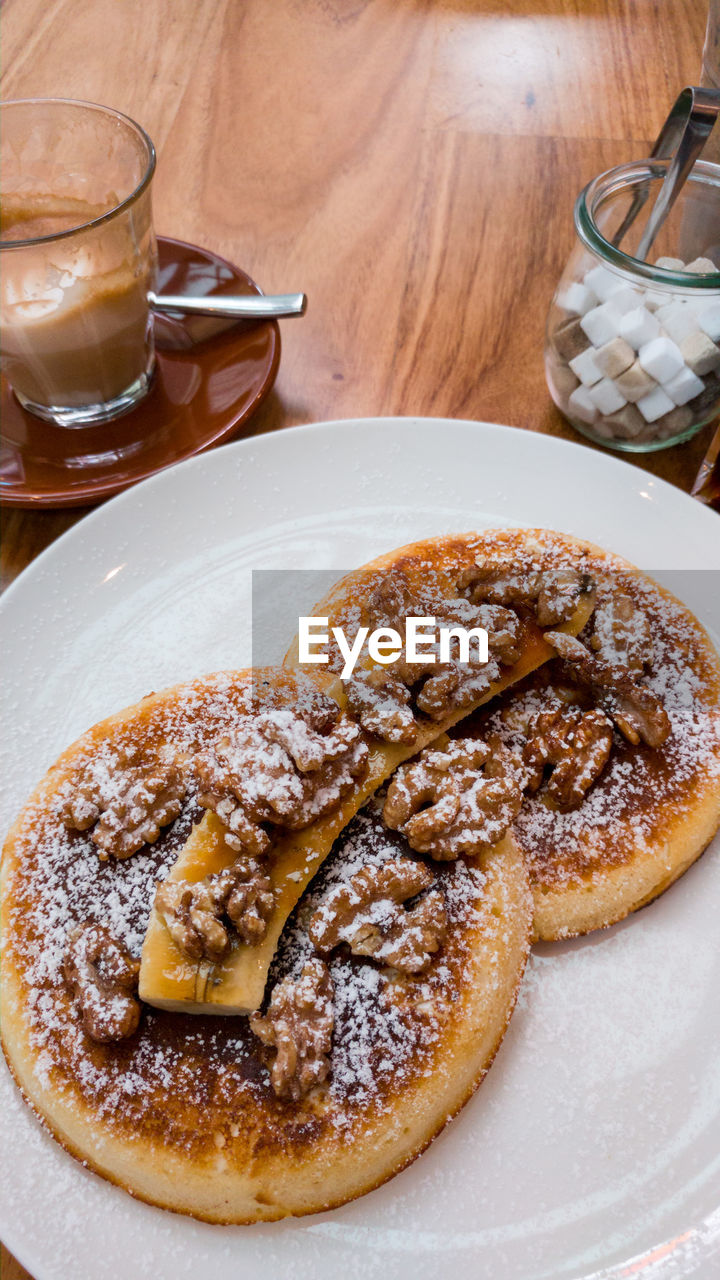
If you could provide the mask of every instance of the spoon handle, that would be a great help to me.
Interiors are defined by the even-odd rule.
[[[306,294],[302,293],[268,296],[261,295],[223,296],[158,295],[151,291],[147,294],[151,310],[163,313],[176,312],[191,315],[195,314],[227,318],[245,319],[252,318],[262,319],[300,316],[305,313],[307,302]]]
[[[693,162],[699,155],[720,111],[720,93],[716,90],[687,85],[679,94],[650,152],[650,159],[672,161],[640,247],[634,256],[644,261],[664,220]],[[630,208],[612,238],[612,244],[619,248],[625,235],[646,203],[650,193],[649,182],[636,188]]]
[[[682,91],[675,103],[656,145],[655,154],[665,152],[671,158],[663,183],[641,238],[636,256],[642,261],[646,259],[658,234],[706,141],[720,112],[720,92],[689,85]],[[676,142],[676,148],[673,155],[672,148]]]

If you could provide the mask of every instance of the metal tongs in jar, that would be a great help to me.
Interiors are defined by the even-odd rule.
[[[688,85],[679,94],[658,136],[650,154],[651,159],[669,161],[663,182],[634,257],[642,261],[646,259],[658,234],[695,162],[699,157],[720,112],[720,90]],[[638,187],[628,212],[611,241],[618,248],[649,197],[649,182]]]

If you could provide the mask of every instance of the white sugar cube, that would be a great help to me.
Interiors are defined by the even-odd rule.
[[[648,343],[654,338],[660,335],[660,324],[653,314],[642,305],[632,310],[622,317],[619,328],[619,334],[634,350],[638,351],[640,347]]]
[[[569,314],[575,316],[582,316],[596,304],[597,300],[596,295],[582,283],[573,280],[563,292],[559,294],[557,299],[559,306]]]
[[[639,362],[643,369],[659,382],[664,383],[673,378],[684,366],[682,354],[674,341],[664,335],[655,338],[640,348],[638,355]]]
[[[619,333],[619,327],[623,316],[609,303],[605,303],[587,312],[579,321],[581,327],[593,345],[597,347],[603,346]]]
[[[687,264],[684,268],[686,272],[696,274],[703,274],[716,273],[718,268],[713,261],[706,257],[700,257]]]
[[[698,320],[692,308],[686,303],[678,300],[666,304],[658,309],[655,313],[655,317],[659,322],[667,335],[678,344],[698,329]]]
[[[703,332],[714,342],[720,341],[720,300],[714,300],[703,305],[698,317],[699,325]],[[590,311],[589,315],[594,314]]]
[[[594,347],[589,347],[569,362],[569,367],[585,386],[592,386],[602,378],[603,372],[598,366],[595,359],[595,351]]]
[[[677,258],[667,257],[659,257],[656,261],[655,265],[663,269],[675,271],[680,271],[684,270],[684,265],[683,261]]]
[[[705,384],[688,366],[684,366],[670,381],[664,383],[664,389],[676,406],[682,406],[702,392]]]
[[[591,290],[601,302],[607,301],[614,290],[623,282],[618,276],[603,265],[599,264],[584,275],[584,285]]]
[[[640,302],[640,296],[638,290],[625,282],[621,282],[611,291],[607,300],[611,303],[614,308],[622,314],[624,314],[637,307]]]
[[[637,406],[647,422],[654,422],[666,413],[670,412],[675,407],[673,402],[660,385],[636,402]]]
[[[617,411],[627,404],[627,400],[611,378],[604,378],[589,390],[590,398],[601,413],[607,415]]]
[[[720,348],[704,333],[699,330],[680,343],[681,352],[686,363],[693,372],[699,376],[705,375],[720,367]]]
[[[589,424],[593,423],[597,416],[597,408],[590,398],[588,390],[584,387],[580,386],[569,396],[568,403],[568,412],[575,417]]]

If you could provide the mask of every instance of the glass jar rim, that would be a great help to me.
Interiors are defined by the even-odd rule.
[[[577,198],[574,209],[574,220],[577,234],[584,245],[603,260],[635,276],[640,276],[653,284],[689,289],[720,290],[720,269],[712,273],[698,274],[659,267],[627,254],[607,240],[600,231],[595,220],[594,211],[600,201],[609,195],[649,180],[663,178],[670,161],[650,158],[617,166],[602,173],[585,186]],[[718,187],[720,196],[720,166],[704,161],[697,161],[686,181],[686,185],[692,182]]]
[[[48,97],[4,100],[0,104],[0,111],[19,106],[57,106],[80,107],[97,111],[112,117],[129,126],[145,145],[147,153],[147,161],[144,174],[134,189],[117,204],[97,217],[65,230],[23,240],[3,240],[0,236],[0,248],[4,251],[25,248],[72,237],[103,224],[136,202],[149,185],[155,171],[157,159],[155,147],[146,130],[128,115],[114,108],[84,100]]]

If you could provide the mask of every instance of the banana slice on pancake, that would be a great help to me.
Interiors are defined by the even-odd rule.
[[[275,902],[262,940],[255,945],[237,944],[217,963],[203,959],[192,965],[172,937],[158,911],[153,909],[143,950],[139,992],[143,1000],[164,1009],[233,1014],[250,1012],[260,1006],[272,957],[288,915],[347,823],[399,764],[550,658],[554,652],[543,636],[551,627],[572,636],[582,628],[595,605],[592,580],[582,567],[588,548],[572,539],[540,531],[495,531],[428,540],[397,550],[348,575],[313,612],[330,617],[330,625],[343,626],[347,642],[351,645],[366,614],[371,623],[403,625],[408,617],[432,615],[453,625],[482,626],[488,630],[490,661],[476,665],[457,661],[403,666],[403,679],[396,676],[397,666],[362,670],[349,682],[339,679],[344,661],[337,645],[329,645],[327,666],[302,666],[296,640],[286,660],[288,668],[317,679],[322,689],[362,725],[368,768],[327,815],[300,830],[280,831],[270,853],[268,872]],[[196,882],[230,867],[237,855],[226,841],[227,834],[217,816],[209,812],[191,835],[170,874],[170,882]],[[474,592],[497,593],[504,574],[511,577],[508,606],[470,599]]]

